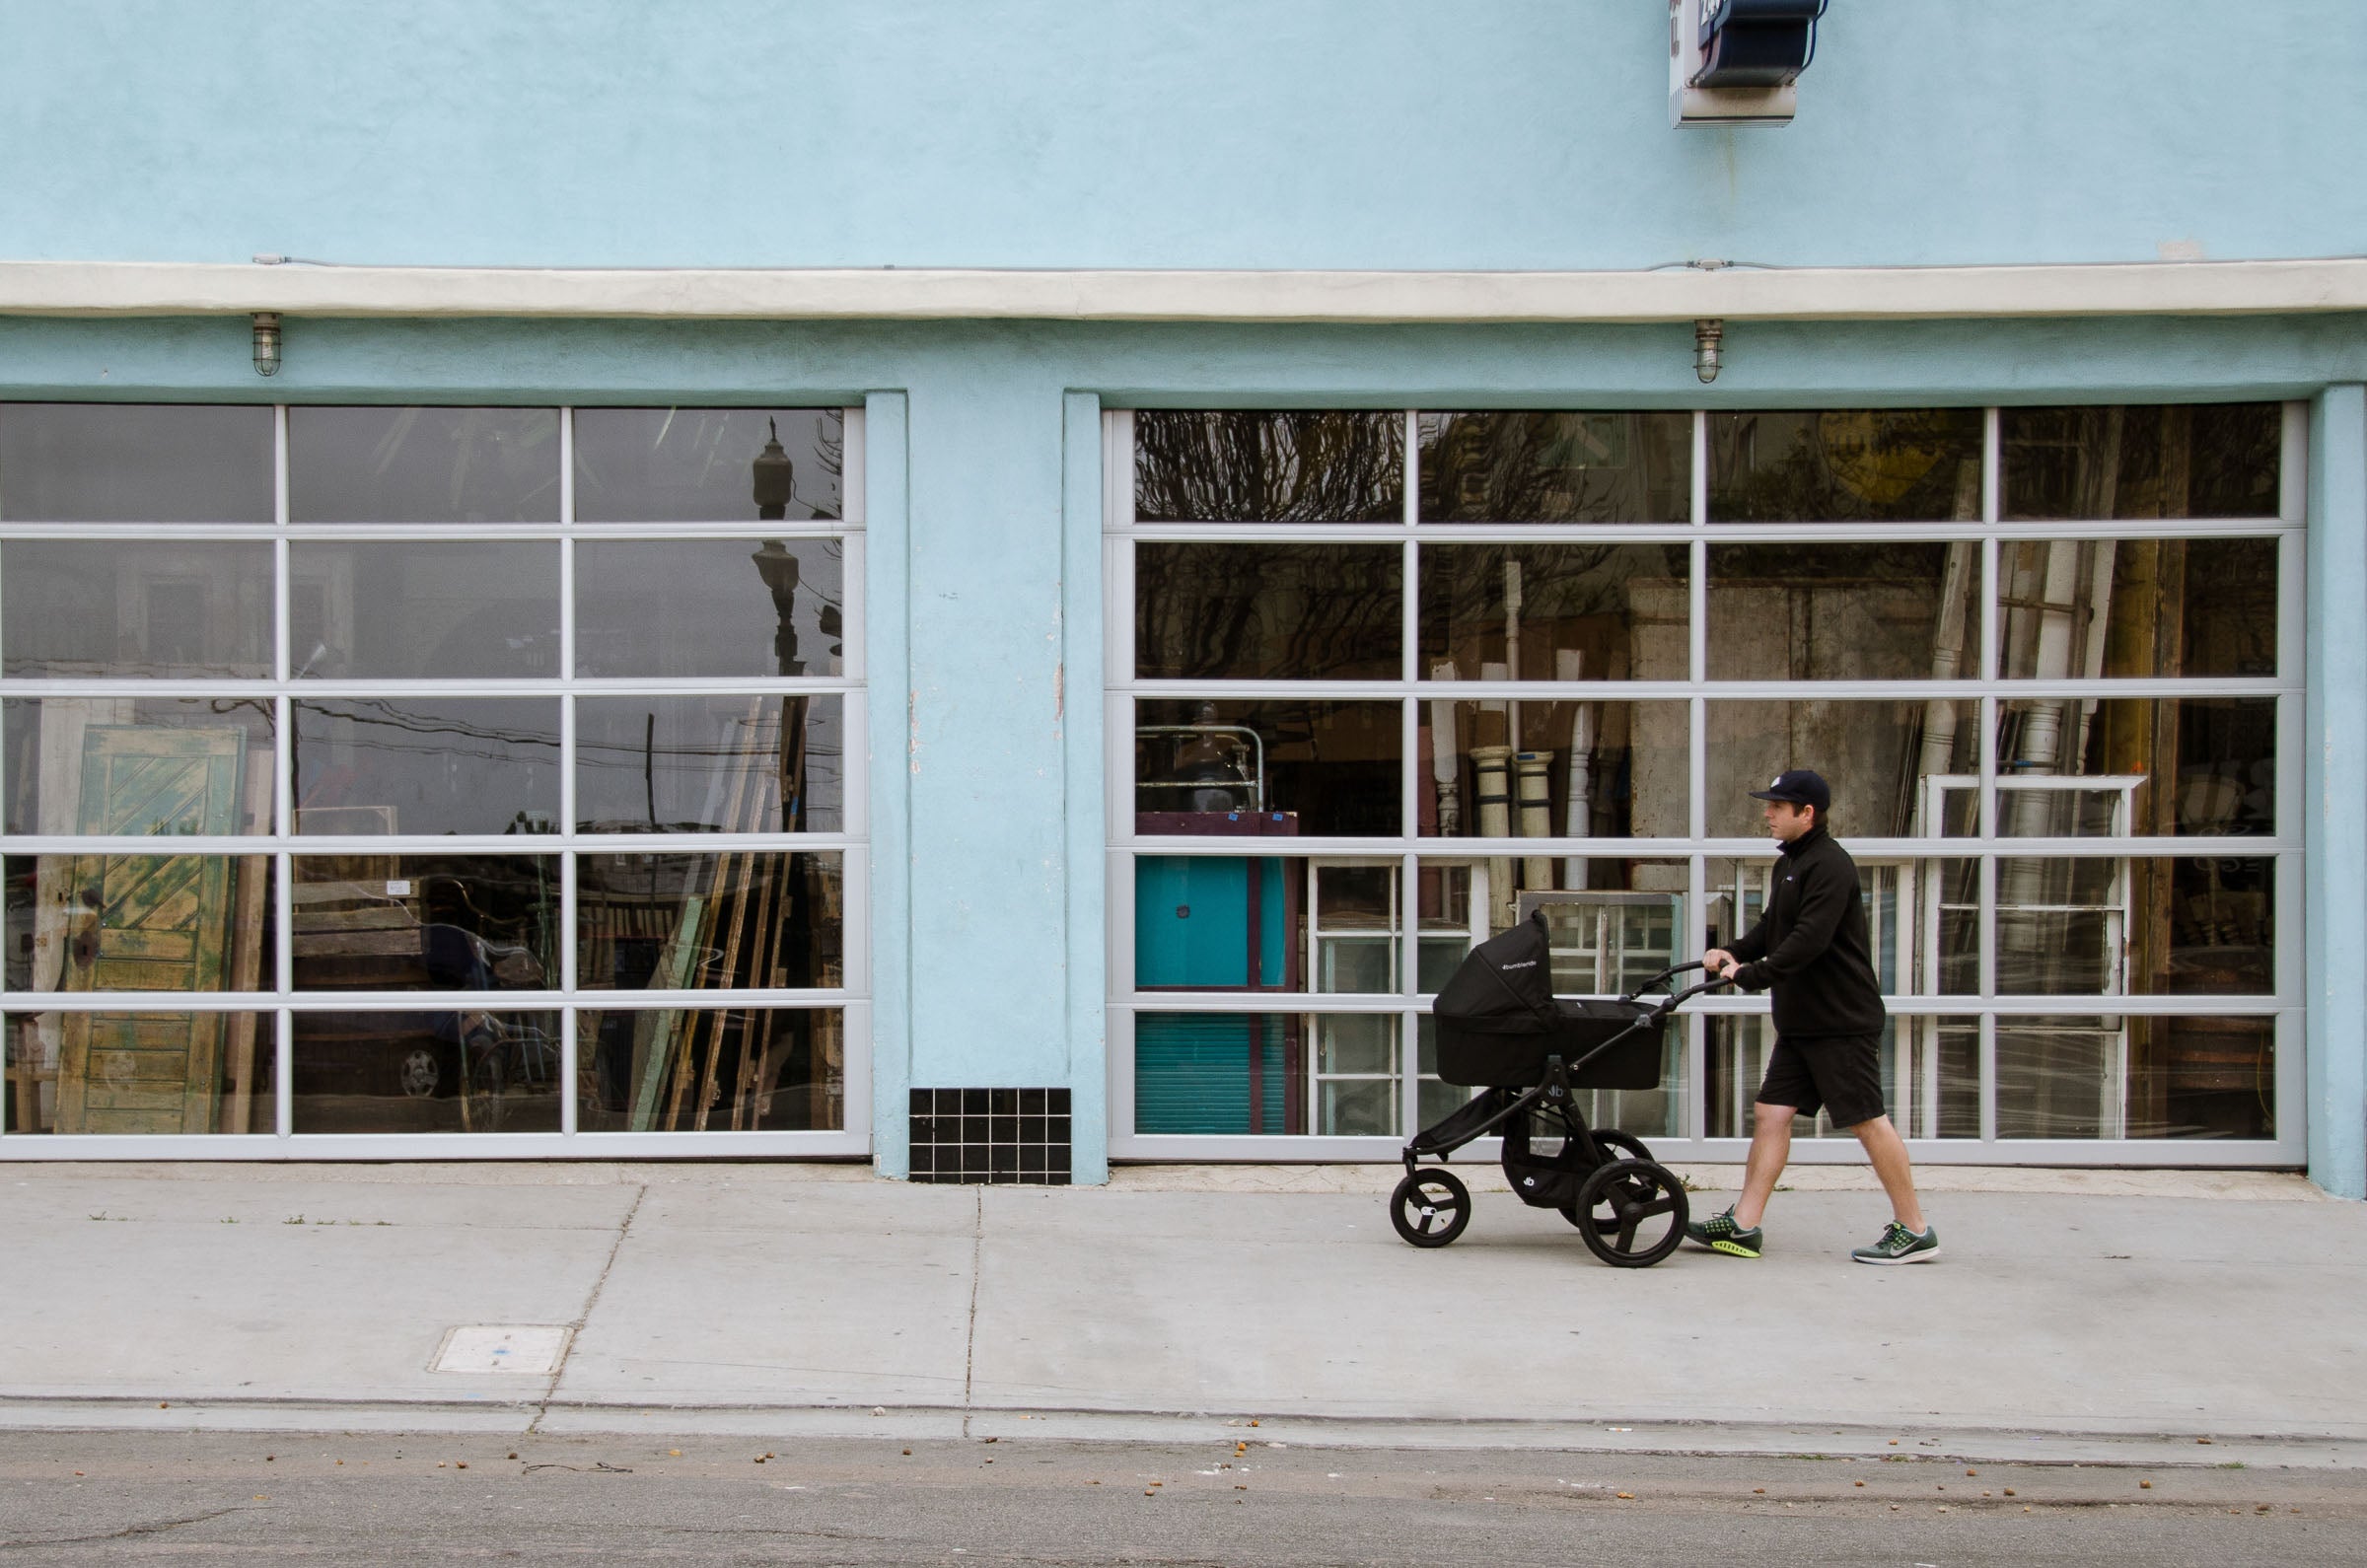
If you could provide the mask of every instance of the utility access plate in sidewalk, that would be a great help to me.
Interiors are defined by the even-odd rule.
[[[456,1326],[447,1331],[429,1370],[444,1373],[548,1376],[557,1370],[566,1350],[573,1329],[562,1325],[476,1324]]]

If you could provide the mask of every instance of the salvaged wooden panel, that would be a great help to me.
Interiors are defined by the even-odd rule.
[[[70,856],[63,890],[66,942],[60,983],[67,991],[211,992],[225,988],[231,933],[233,860],[221,855]],[[217,1013],[171,1014],[67,1013],[61,1039],[56,1126],[59,1133],[136,1134],[215,1131],[225,1016]],[[246,734],[238,728],[170,730],[93,725],[84,734],[78,826],[83,833],[143,836],[233,833],[239,828]]]

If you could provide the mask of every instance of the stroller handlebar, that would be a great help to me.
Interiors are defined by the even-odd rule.
[[[1662,1005],[1662,1012],[1671,1011],[1686,1000],[1734,983],[1730,978],[1714,978],[1682,990],[1673,989]],[[1703,969],[1703,963],[1697,961],[1670,967],[1647,980],[1634,991],[1620,999],[1624,1001],[1636,1001],[1647,991],[1672,979],[1678,975]]]

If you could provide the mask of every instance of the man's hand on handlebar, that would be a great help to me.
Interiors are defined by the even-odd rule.
[[[1731,979],[1741,966],[1740,962],[1729,952],[1723,949],[1712,949],[1704,953],[1702,960],[1703,969],[1713,978],[1724,980]]]

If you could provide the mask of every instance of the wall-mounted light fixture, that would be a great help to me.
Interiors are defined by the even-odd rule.
[[[1818,22],[1829,0],[1670,0],[1671,122],[1675,126],[1789,124],[1796,110],[1796,80],[1814,57]]]
[[[260,376],[268,378],[276,375],[280,368],[282,359],[282,338],[280,318],[277,312],[257,312],[252,317],[251,354],[254,370]]]
[[[1698,379],[1703,384],[1713,383],[1720,373],[1723,321],[1715,319],[1697,319],[1695,325],[1695,340],[1694,368]]]

